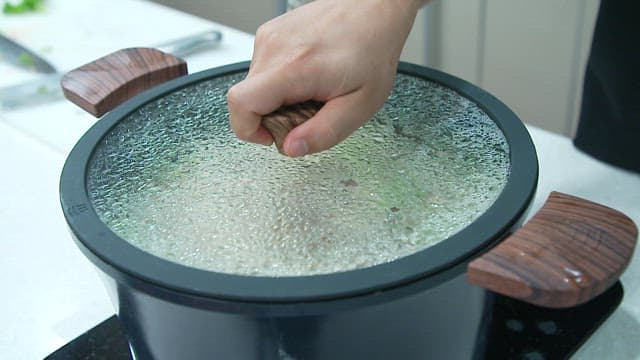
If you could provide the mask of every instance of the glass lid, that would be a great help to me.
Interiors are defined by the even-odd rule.
[[[491,206],[507,183],[510,169],[508,144],[501,130],[476,103],[435,82],[404,74],[398,74],[393,92],[382,109],[366,124],[345,141],[329,151],[295,159],[278,154],[277,149],[238,141],[230,128],[226,104],[226,93],[229,87],[244,78],[247,73],[236,73],[202,81],[170,93],[139,108],[117,123],[97,146],[90,160],[86,180],[89,197],[98,216],[118,236],[146,252],[186,266],[229,274],[276,277],[335,273],[386,263],[426,249],[448,238],[470,224]]]

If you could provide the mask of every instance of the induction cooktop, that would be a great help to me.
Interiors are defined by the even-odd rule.
[[[582,305],[566,309],[550,309],[529,304],[493,293],[487,302],[485,312],[488,323],[485,332],[481,333],[476,342],[477,352],[474,360],[495,359],[513,359],[536,360],[567,359],[580,348],[580,347],[619,305],[623,297],[623,287],[619,282],[596,298]],[[122,331],[118,318],[114,315],[86,332],[45,358],[45,360],[131,360],[128,343]]]

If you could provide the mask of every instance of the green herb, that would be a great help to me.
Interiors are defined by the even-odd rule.
[[[19,63],[27,67],[35,67],[35,60],[29,53],[23,52],[19,54],[18,59]]]
[[[42,9],[42,5],[45,0],[23,0],[17,3],[5,2],[3,8],[3,14],[19,14],[38,11]]]

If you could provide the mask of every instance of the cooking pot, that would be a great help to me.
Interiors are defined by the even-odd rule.
[[[88,189],[92,178],[111,171],[107,165],[96,170],[95,159],[103,155],[99,147],[118,139],[136,135],[130,128],[118,130],[128,117],[145,106],[159,106],[158,101],[178,91],[186,104],[197,85],[230,76],[242,77],[248,70],[248,61],[186,75],[186,62],[153,49],[137,48],[119,51],[69,72],[61,82],[66,97],[97,117],[107,113],[82,137],[67,158],[61,177],[60,192],[63,212],[78,247],[99,269],[136,359],[386,359],[390,358],[413,359],[436,358],[467,359],[482,352],[483,343],[476,340],[486,324],[484,309],[495,292],[540,306],[559,308],[576,306],[597,297],[617,280],[633,256],[638,229],[629,218],[617,211],[567,194],[552,193],[543,207],[524,227],[519,228],[534,196],[539,170],[534,146],[522,122],[499,100],[474,85],[445,73],[402,62],[397,69],[400,76],[420,79],[449,90],[479,107],[497,126],[508,143],[509,175],[503,188],[485,211],[442,242],[390,261],[345,271],[295,276],[268,276],[224,273],[176,263],[132,245],[106,224],[97,208],[96,199]],[[313,115],[304,107],[292,107],[265,118],[287,121]],[[222,83],[220,92],[225,93],[231,83]],[[131,161],[144,161],[132,154]],[[122,152],[132,152],[136,149],[122,148]],[[168,106],[164,114],[176,110]]]

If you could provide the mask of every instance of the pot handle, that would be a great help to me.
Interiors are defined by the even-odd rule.
[[[469,263],[467,275],[469,282],[501,294],[533,304],[553,308],[571,307],[588,301],[599,295],[616,282],[631,260],[638,234],[638,229],[631,219],[617,210],[563,193],[552,192],[540,211],[525,225],[488,252]]]
[[[99,117],[111,110],[126,100],[141,92],[174,78],[187,74],[187,65],[185,61],[174,56],[152,48],[129,48],[117,51],[73,70],[64,75],[61,80],[61,87],[66,98],[94,116]]]

